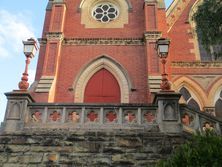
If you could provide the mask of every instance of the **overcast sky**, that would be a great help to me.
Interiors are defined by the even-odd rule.
[[[37,38],[41,37],[42,28],[44,19],[45,10],[48,0],[0,0],[0,78],[0,122],[3,120],[7,101],[3,93],[18,89],[18,82],[20,81],[25,65],[25,57],[22,51],[23,43],[22,45],[22,40],[25,40],[31,37]],[[29,79],[31,83],[34,79],[36,64],[38,58],[38,54],[31,62],[29,70]],[[165,0],[167,7],[174,0]]]

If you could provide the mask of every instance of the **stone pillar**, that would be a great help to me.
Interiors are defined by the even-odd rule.
[[[182,131],[182,126],[180,117],[179,104],[179,100],[181,96],[181,94],[169,91],[161,91],[163,92],[159,92],[155,95],[154,102],[155,105],[158,105],[157,116],[157,122],[159,125],[160,130],[161,132],[170,133],[181,133]]]
[[[23,129],[25,120],[25,116],[26,116],[28,111],[28,107],[27,107],[29,103],[34,102],[34,101],[31,96],[27,91],[12,91],[14,92],[5,93],[5,96],[6,94],[8,100],[7,105],[4,121],[1,129],[4,132],[15,132],[19,131]]]

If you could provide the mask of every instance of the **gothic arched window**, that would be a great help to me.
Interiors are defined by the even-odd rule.
[[[194,109],[198,111],[200,111],[200,107],[196,101],[192,96],[192,95],[186,88],[182,87],[179,92],[181,93],[185,101],[187,102],[188,106],[189,106]]]
[[[222,120],[222,90],[220,93],[219,99],[216,101],[215,106],[215,112],[217,117]]]

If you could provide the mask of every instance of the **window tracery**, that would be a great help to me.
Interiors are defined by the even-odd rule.
[[[188,106],[189,106],[194,109],[198,111],[200,111],[200,107],[198,103],[196,101],[192,96],[190,92],[184,87],[182,87],[179,92],[181,93],[185,101],[187,102]]]
[[[92,11],[92,15],[94,19],[103,23],[107,23],[114,20],[118,17],[119,13],[119,11],[117,7],[113,4],[109,3],[101,3],[103,4],[99,4],[94,7]]]

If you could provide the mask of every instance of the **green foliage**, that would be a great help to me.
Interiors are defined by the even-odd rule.
[[[193,137],[190,141],[185,144],[178,147],[169,159],[160,161],[156,166],[159,167],[221,167],[222,165],[222,138],[211,133],[207,133],[203,136],[199,135],[193,136]]]
[[[194,19],[196,23],[198,36],[205,49],[209,52],[210,52],[210,47],[213,46],[217,45],[222,44],[222,1],[220,0],[203,0],[203,2],[198,8],[197,12],[194,14],[193,19]],[[216,53],[215,57],[216,56],[221,56],[221,53]]]

